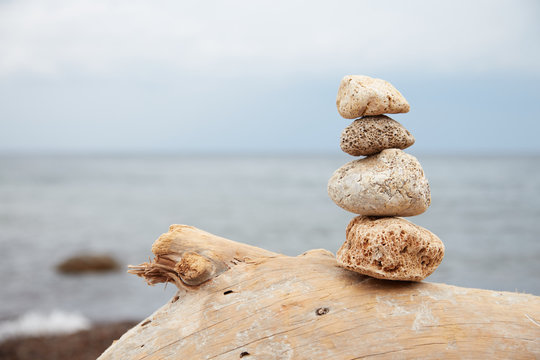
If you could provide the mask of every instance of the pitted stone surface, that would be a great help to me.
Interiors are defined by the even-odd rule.
[[[398,149],[386,149],[379,153],[362,159],[351,161],[335,171],[328,183],[328,193],[331,199],[339,206],[346,210],[360,215],[377,216],[412,216],[422,214],[429,206],[431,201],[429,185],[420,164],[416,158]]]
[[[361,75],[347,75],[341,81],[337,96],[336,103],[340,115],[348,119],[353,119],[368,115],[379,115],[387,113],[405,113],[409,111],[410,107],[408,103],[401,93],[393,86],[388,82],[384,80]]]
[[[359,216],[353,219],[349,224],[346,231],[346,241],[338,251],[336,256],[339,264],[344,267],[359,273],[381,279],[398,280],[421,281],[432,273],[440,264],[444,255],[444,245],[438,237],[428,230],[401,218],[391,217],[376,218]]]
[[[410,132],[398,122],[384,115],[377,116],[367,116],[356,120],[343,130],[341,137],[341,148],[344,152],[354,156],[365,156],[375,154],[383,150],[393,148],[404,149],[414,144],[415,140]]]

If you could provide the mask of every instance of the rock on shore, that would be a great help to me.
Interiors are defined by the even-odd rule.
[[[119,263],[111,256],[104,254],[83,254],[70,257],[58,264],[56,268],[58,272],[66,274],[76,274],[92,272],[101,272],[116,271],[120,269]]]

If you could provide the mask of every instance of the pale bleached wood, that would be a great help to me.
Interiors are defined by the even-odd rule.
[[[296,257],[288,257],[218,237],[191,227],[174,224],[168,233],[161,236],[154,245],[155,261],[132,268],[131,272],[143,277],[150,283],[174,281],[180,288],[173,299],[128,332],[103,353],[100,359],[357,359],[365,358],[418,359],[464,358],[469,359],[530,359],[540,357],[540,298],[532,295],[463,288],[443,284],[385,281],[359,275],[338,266],[333,255],[325,250],[313,250]],[[187,279],[199,285],[187,285],[175,268],[183,261],[183,273],[194,273]]]

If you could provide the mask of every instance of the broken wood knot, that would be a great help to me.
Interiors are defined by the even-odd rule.
[[[321,316],[327,314],[330,310],[329,308],[325,307],[321,308],[317,308],[315,312],[317,316]]]

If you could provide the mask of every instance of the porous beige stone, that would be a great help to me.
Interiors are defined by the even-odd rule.
[[[398,149],[387,149],[375,155],[349,162],[334,172],[328,183],[328,193],[331,199],[339,206],[346,210],[360,215],[379,216],[412,216],[422,214],[429,206],[431,201],[429,185],[419,162],[415,157]]]
[[[340,115],[348,119],[352,119],[367,115],[379,115],[387,113],[405,113],[409,111],[410,107],[408,103],[401,93],[388,82],[384,80],[361,75],[347,75],[341,81],[337,96],[336,103]]]
[[[341,148],[344,152],[354,156],[365,156],[375,154],[385,149],[395,148],[404,149],[414,144],[415,140],[412,134],[398,122],[384,115],[368,116],[356,120],[343,130],[341,137]]]
[[[391,217],[376,218],[358,216],[351,221],[346,230],[346,241],[338,251],[336,256],[339,264],[346,268],[362,274],[381,279],[398,280],[421,281],[434,272],[441,262],[444,255],[444,246],[441,240],[434,234],[428,230],[401,218]]]

